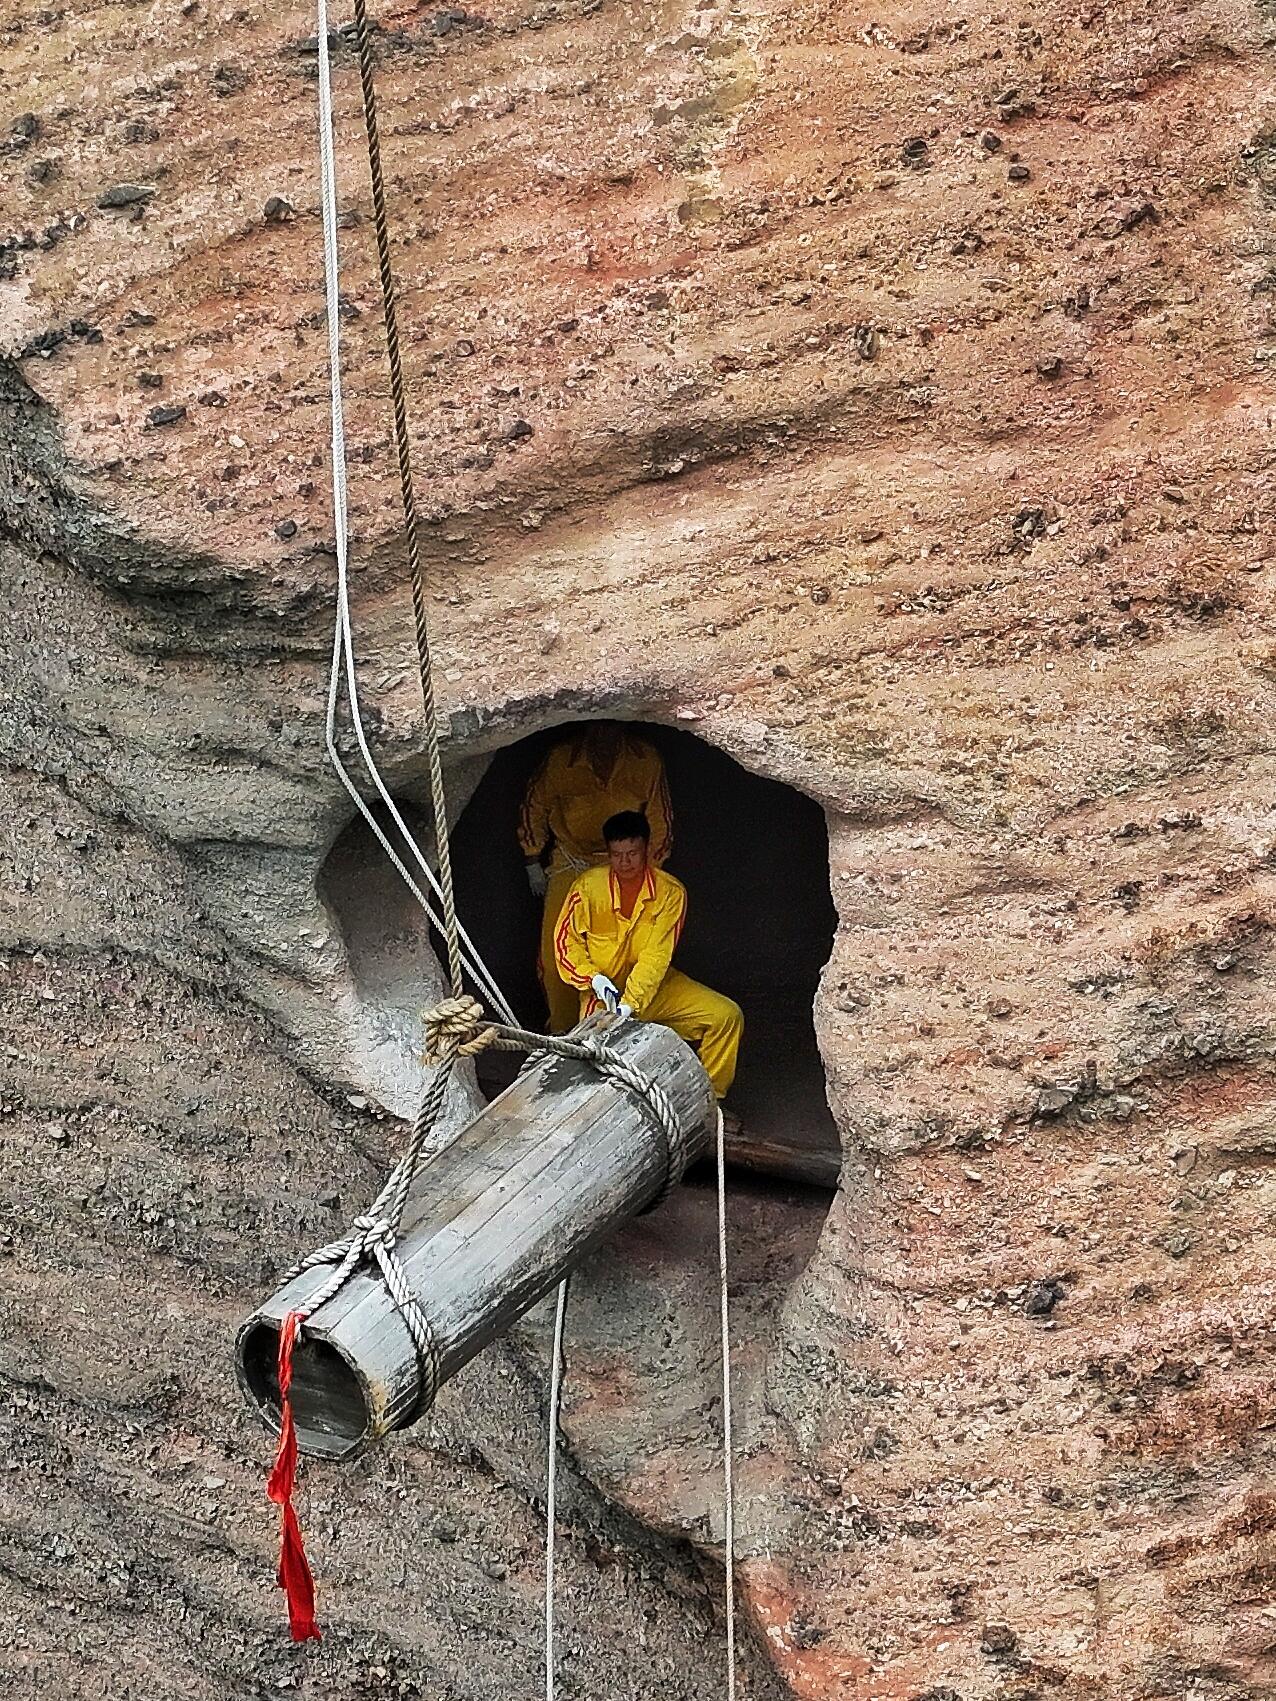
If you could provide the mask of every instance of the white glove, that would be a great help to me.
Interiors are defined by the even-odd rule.
[[[627,1003],[621,1002],[618,1007],[618,1014],[623,1020],[634,1016],[633,1007]]]
[[[591,985],[595,995],[604,1005],[608,1011],[614,1011],[618,1008],[620,996],[619,991],[609,977],[600,973],[592,977]]]
[[[530,861],[525,864],[529,887],[534,896],[538,898],[543,898],[547,892],[548,879],[546,871],[542,864],[538,861]]]

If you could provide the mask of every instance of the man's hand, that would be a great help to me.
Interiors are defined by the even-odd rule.
[[[530,860],[525,864],[529,887],[533,895],[538,898],[543,898],[546,894],[548,882],[547,874],[545,869],[539,860]]]
[[[634,1013],[631,1005],[621,1002],[618,1007],[617,1013],[623,1020],[632,1017]]]
[[[591,985],[595,995],[604,1005],[608,1011],[615,1012],[619,1006],[620,998],[619,990],[607,976],[600,973],[592,977]]]

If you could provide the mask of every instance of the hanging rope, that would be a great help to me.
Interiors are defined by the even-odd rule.
[[[280,1384],[291,1378],[291,1348],[302,1323],[331,1298],[363,1263],[375,1262],[417,1349],[422,1397],[434,1400],[440,1365],[430,1323],[407,1281],[394,1247],[403,1211],[418,1168],[447,1146],[434,1135],[455,1061],[488,1046],[544,1052],[585,1060],[644,1098],[664,1139],[666,1163],[658,1205],[681,1177],[686,1164],[685,1135],[666,1093],[593,1040],[572,1041],[529,1033],[518,1026],[512,1008],[457,916],[408,424],[377,117],[367,0],[355,0],[354,10],[393,414],[423,709],[438,876],[384,784],[368,744],[360,709],[349,600],[347,459],[340,366],[340,312],[335,153],[326,0],[317,0],[321,186],[331,397],[332,472],[338,591],[325,727],[327,754],[348,794],[400,877],[445,940],[452,997],[427,1015],[427,1054],[437,1065],[405,1151],[374,1203],[339,1240],[311,1255],[291,1273],[330,1262],[333,1276],[286,1323],[287,1351],[281,1338]],[[723,1362],[726,1513],[728,1701],[735,1698],[733,1502],[723,1132],[718,1114],[718,1209]],[[563,1368],[563,1342],[568,1286],[565,1279],[557,1294],[550,1396],[547,1525],[545,1682],[547,1701],[555,1701],[554,1621],[557,1436]],[[443,910],[440,918],[371,810],[341,757],[336,738],[336,713],[343,681],[357,747],[373,787]],[[290,1476],[284,1506],[285,1548],[293,1566],[280,1568],[292,1612],[296,1588],[301,1602],[292,1627],[317,1636],[308,1568],[292,1508]],[[463,967],[491,999],[505,1023],[481,1026],[481,1008],[463,995]],[[284,1473],[278,1470],[271,1478],[278,1493]]]
[[[727,1242],[724,1116],[720,1103],[717,1107],[716,1136],[716,1163],[723,1420],[724,1528],[727,1683],[727,1701],[735,1701],[736,1689],[734,1492],[733,1438]]]
[[[726,1701],[736,1701],[737,1677],[735,1611],[734,1465],[726,1201],[725,1134],[721,1105],[716,1109],[716,1177],[723,1427]],[[557,1291],[550,1375],[548,1430],[546,1571],[545,1582],[545,1701],[555,1701],[554,1628],[555,1618],[556,1497],[558,1439],[563,1371],[563,1341],[569,1282],[565,1279]]]
[[[546,1532],[544,1668],[546,1701],[555,1701],[555,1634],[557,1479],[558,1440],[564,1360],[564,1331],[570,1279],[565,1279],[557,1289],[551,1365],[548,1423],[546,1491]]]
[[[362,763],[375,791],[427,885],[442,902],[445,896],[439,879],[384,782],[368,744],[360,707],[350,608],[348,568],[349,537],[346,446],[340,352],[339,249],[337,231],[337,197],[330,58],[326,0],[317,0],[319,92],[319,141],[325,289],[330,385],[333,503],[337,565],[336,613],[325,722],[325,741],[329,759],[352,802],[401,878],[432,924],[446,935],[446,922],[436,912],[380,824],[343,761],[337,744],[336,719],[341,687],[345,686],[351,726]],[[460,921],[455,922],[464,961],[475,981],[504,1020],[515,1022],[515,1014]]]
[[[396,291],[392,265],[381,158],[366,0],[353,1],[381,291],[386,346],[389,364],[394,427],[423,704],[429,776],[442,897],[450,983],[454,998],[462,995],[463,986],[437,714],[413,482],[406,397],[397,324]]]

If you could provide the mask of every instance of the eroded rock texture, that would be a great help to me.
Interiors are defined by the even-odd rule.
[[[835,1203],[753,1191],[738,1200],[743,1583],[752,1692],[884,1701],[1259,1697],[1273,1693],[1272,1328],[1273,514],[1270,480],[1276,285],[1276,25],[1266,2],[987,12],[756,0],[734,7],[506,4],[380,11],[377,55],[441,691],[458,797],[492,749],[542,725],[599,711],[681,724],[826,805],[840,928],[816,1015],[847,1164]],[[294,1678],[322,1693],[536,1694],[538,1330],[467,1377],[426,1429],[351,1476],[312,1475],[309,1501],[333,1628],[313,1670],[281,1647],[255,1472],[264,1445],[238,1413],[222,1361],[248,1293],[365,1198],[392,1141],[336,1089],[361,1084],[397,1111],[414,1087],[403,1012],[390,1062],[315,879],[350,810],[321,759],[332,564],[310,16],[303,10],[15,4],[0,26],[5,623],[5,1366],[11,1426],[4,1494],[5,1658],[25,1685],[124,1694],[255,1694]],[[569,1694],[708,1696],[721,1684],[708,1595],[676,1541],[714,1551],[715,1368],[707,1195],[692,1190],[582,1280],[567,1430],[578,1461],[566,1608]],[[352,52],[335,41],[342,140],[345,337],[363,683],[386,767],[409,794],[420,780],[420,737]]]

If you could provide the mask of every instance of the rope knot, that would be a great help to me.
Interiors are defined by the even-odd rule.
[[[427,1064],[440,1064],[451,1056],[473,1056],[497,1038],[494,1026],[483,1026],[483,1009],[477,1000],[469,996],[447,998],[423,1013],[425,1036],[423,1059]]]
[[[358,1232],[362,1249],[369,1252],[379,1245],[389,1250],[395,1245],[395,1233],[390,1223],[383,1217],[364,1214],[355,1219],[354,1228]]]

